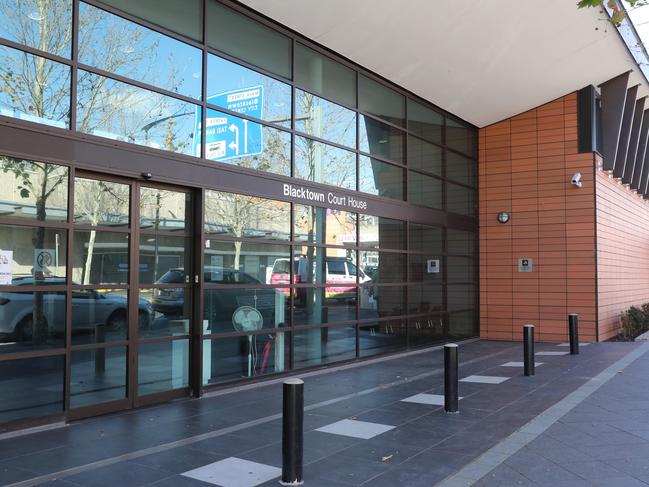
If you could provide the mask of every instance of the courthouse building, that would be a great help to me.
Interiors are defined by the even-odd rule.
[[[467,338],[518,340],[523,323],[535,323],[538,341],[565,340],[567,313],[580,313],[582,339],[596,342],[616,335],[620,310],[649,300],[649,113],[649,84],[642,69],[648,57],[628,19],[617,29],[599,9],[578,10],[571,2],[482,2],[258,0],[9,0],[0,6],[0,431],[134,408],[184,397],[199,397],[207,390]]]

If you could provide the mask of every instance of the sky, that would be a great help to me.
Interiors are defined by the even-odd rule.
[[[633,7],[630,6],[627,2],[623,2],[628,14],[636,29],[647,51],[649,51],[649,4]],[[641,67],[647,77],[649,78],[649,68],[648,61],[646,60],[640,62]],[[645,57],[640,45],[633,49],[631,49],[635,56],[636,54]],[[628,27],[622,26],[620,30],[624,37],[626,31],[628,31]],[[637,56],[635,60],[639,60]]]

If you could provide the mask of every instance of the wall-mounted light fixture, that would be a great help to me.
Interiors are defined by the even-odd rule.
[[[504,211],[499,213],[498,212],[497,218],[499,222],[503,224],[507,223],[510,219],[510,213]]]

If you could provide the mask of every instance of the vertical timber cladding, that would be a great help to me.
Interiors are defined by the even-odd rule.
[[[577,153],[577,95],[573,93],[542,106],[480,130],[479,179],[480,214],[480,336],[489,339],[518,340],[522,339],[522,326],[527,323],[536,325],[537,339],[543,341],[567,340],[567,313],[578,313],[580,317],[580,337],[587,341],[596,340],[596,276],[593,153]],[[518,262],[521,257],[531,258],[534,264],[532,272],[518,273]],[[570,183],[572,175],[578,171],[582,174],[582,188],[577,188]],[[511,220],[505,224],[498,223],[497,214],[503,210],[511,213]]]

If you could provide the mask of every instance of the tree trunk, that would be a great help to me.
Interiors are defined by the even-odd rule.
[[[96,236],[96,231],[92,230],[89,237],[87,253],[86,259],[84,267],[83,280],[84,285],[90,284],[90,275],[92,267],[92,260],[94,251],[94,247]]]

